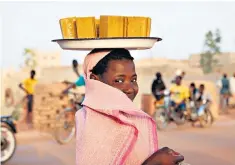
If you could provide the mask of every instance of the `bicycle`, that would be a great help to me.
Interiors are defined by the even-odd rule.
[[[70,101],[70,106],[66,107],[64,107],[62,112],[56,117],[55,138],[58,143],[62,145],[70,142],[74,136],[76,131],[75,128],[75,114],[78,110],[82,108],[82,106],[81,104],[83,100],[84,96],[84,94],[75,93],[75,92],[68,91],[67,95],[68,94],[70,94],[72,95],[72,99]]]

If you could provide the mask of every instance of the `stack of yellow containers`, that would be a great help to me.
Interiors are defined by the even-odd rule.
[[[60,24],[63,37],[63,38],[68,39],[72,39],[77,38],[76,20],[76,17],[72,17],[70,18],[65,18],[60,20]]]
[[[100,16],[100,38],[117,37],[124,37],[124,17],[120,16]]]
[[[100,16],[100,19],[96,19],[95,17],[74,17],[64,18],[60,20],[60,24],[63,38],[65,39],[88,38],[101,38],[124,37],[148,37],[150,36],[151,26],[151,19],[148,17],[137,17],[115,16]]]
[[[126,36],[123,37],[148,37],[150,36],[151,24],[151,19],[147,17],[126,17]]]

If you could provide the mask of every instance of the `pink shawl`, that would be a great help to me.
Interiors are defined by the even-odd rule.
[[[98,62],[100,60],[110,52],[102,52],[93,54],[87,55],[84,62],[84,67],[86,87],[85,99],[83,103],[84,107],[76,112],[76,165],[88,165],[92,164],[103,165],[139,165],[153,153],[158,149],[156,128],[154,120],[148,115],[142,111],[136,108],[134,104],[124,93],[117,89],[98,81],[90,79],[90,71]]]

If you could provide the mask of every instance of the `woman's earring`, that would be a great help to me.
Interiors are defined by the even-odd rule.
[[[90,77],[90,79],[97,80],[99,80],[98,76],[97,76],[93,74],[91,74]]]
[[[94,74],[93,76],[91,73],[90,78],[91,79],[95,80]]]

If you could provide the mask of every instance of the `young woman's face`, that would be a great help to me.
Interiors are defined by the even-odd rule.
[[[137,75],[135,71],[135,66],[133,61],[131,60],[111,60],[108,64],[108,66],[106,72],[101,76],[100,77],[100,81],[102,81],[102,82],[118,89],[125,93],[128,97],[129,98],[133,101],[136,96],[138,92]]]

